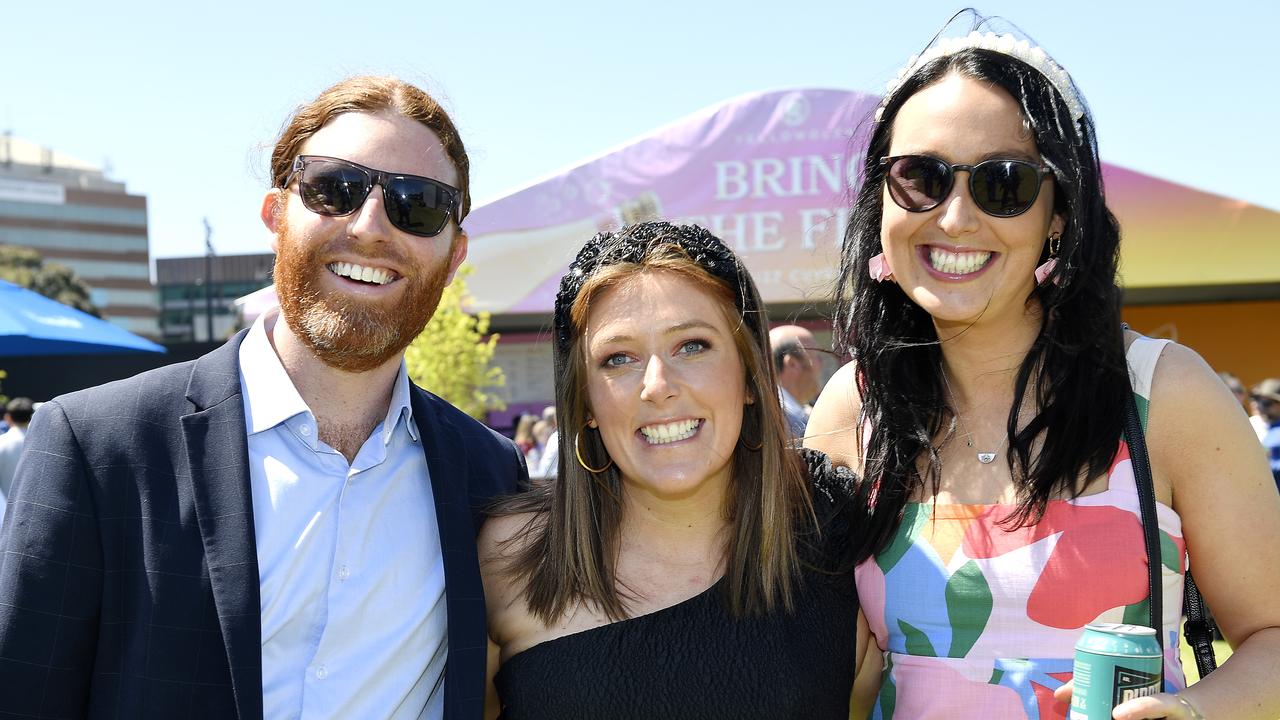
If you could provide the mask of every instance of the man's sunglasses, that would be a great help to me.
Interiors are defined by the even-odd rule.
[[[969,175],[968,190],[976,206],[988,215],[1004,218],[1015,217],[1029,210],[1036,201],[1043,178],[1053,174],[1049,167],[1021,160],[1007,159],[991,159],[973,165],[952,164],[927,155],[903,155],[880,158],[880,166],[885,169],[885,180],[890,196],[898,206],[910,212],[927,212],[939,206],[951,193],[957,171],[967,171]]]
[[[320,215],[336,217],[350,215],[363,205],[374,185],[382,186],[386,215],[393,226],[414,236],[431,237],[441,233],[452,216],[460,222],[460,193],[458,189],[434,179],[406,174],[395,174],[369,168],[350,161],[324,156],[302,155],[296,158],[285,188],[298,176],[299,194],[305,207]]]

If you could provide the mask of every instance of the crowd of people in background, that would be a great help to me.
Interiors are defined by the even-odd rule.
[[[779,402],[793,439],[803,439],[810,412],[824,381],[822,356],[832,351],[819,347],[811,331],[798,325],[775,325],[770,332],[770,344],[779,390]],[[1241,404],[1266,454],[1277,486],[1280,490],[1280,378],[1267,378],[1249,389],[1235,374],[1221,371],[1220,376]],[[557,473],[558,452],[555,406],[547,406],[540,415],[524,413],[517,415],[510,430],[515,443],[524,454],[531,480],[554,479]],[[0,483],[3,483],[3,461],[0,459]]]
[[[1249,390],[1238,377],[1229,372],[1221,372],[1220,377],[1232,392],[1248,415],[1250,423],[1257,435],[1267,456],[1270,467],[1279,489],[1280,487],[1280,378],[1267,378]]]
[[[556,477],[558,458],[558,431],[555,406],[546,406],[540,415],[522,413],[515,418],[512,431],[512,436],[518,448],[523,452],[531,480],[543,480]]]

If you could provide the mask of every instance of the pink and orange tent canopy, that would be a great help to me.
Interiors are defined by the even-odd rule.
[[[703,110],[610,151],[476,208],[464,223],[470,235],[470,260],[477,270],[467,281],[480,309],[499,314],[545,314],[551,311],[558,282],[579,247],[596,231],[639,220],[660,218],[701,224],[726,241],[743,257],[768,303],[820,303],[830,298],[839,258],[839,242],[848,220],[849,188],[855,182],[868,119],[879,97],[845,90],[797,89],[746,95]],[[1234,296],[1233,287],[1280,286],[1280,213],[1104,163],[1108,203],[1122,224],[1122,278],[1127,289],[1141,289],[1168,301],[1183,291],[1197,298]]]

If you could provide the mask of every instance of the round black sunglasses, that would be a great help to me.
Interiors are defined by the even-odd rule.
[[[880,166],[885,169],[885,180],[890,196],[898,206],[910,212],[927,212],[939,206],[950,194],[958,171],[967,171],[969,175],[968,188],[975,205],[985,213],[994,217],[1007,218],[1023,214],[1035,204],[1044,177],[1054,175],[1051,168],[1022,160],[1010,159],[990,159],[973,165],[949,163],[925,154],[881,157]]]

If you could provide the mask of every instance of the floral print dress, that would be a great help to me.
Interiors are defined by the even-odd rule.
[[[855,573],[859,596],[875,641],[884,653],[884,671],[872,718],[999,718],[1062,719],[1068,705],[1054,701],[1053,691],[1071,678],[1074,646],[1087,623],[1098,622],[1148,623],[1147,563],[1135,483],[1127,445],[1121,439],[1104,491],[1070,500],[1051,500],[1040,523],[1008,532],[998,525],[1016,506],[910,503],[893,541],[883,552],[859,565]],[[1166,691],[1186,687],[1177,649],[1186,554],[1179,516],[1169,506],[1156,503],[1161,542]],[[1164,342],[1139,337],[1127,352],[1131,378],[1144,425],[1152,375]]]

